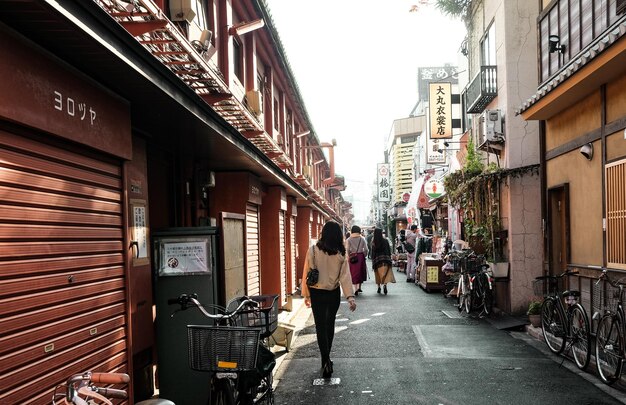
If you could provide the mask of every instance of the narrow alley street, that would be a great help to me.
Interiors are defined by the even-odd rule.
[[[578,371],[572,361],[550,354],[544,344],[526,333],[500,330],[486,320],[460,315],[452,300],[437,292],[427,293],[412,283],[406,283],[404,274],[394,269],[397,283],[390,285],[388,295],[377,294],[374,282],[370,279],[364,284],[363,291],[357,298],[357,310],[351,314],[344,299],[337,317],[335,341],[331,355],[334,362],[333,380],[320,380],[320,363],[313,320],[310,315],[290,351],[284,355],[277,372],[276,404],[577,404],[611,404],[626,403],[623,388],[614,389],[603,385],[595,375],[595,363],[591,363],[586,373]],[[305,319],[310,310],[303,308]]]

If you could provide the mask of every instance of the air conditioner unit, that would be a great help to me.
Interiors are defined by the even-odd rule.
[[[482,115],[480,119],[481,123],[482,134],[485,141],[494,142],[502,142],[504,139],[503,133],[502,118],[500,110],[485,110]]]
[[[170,15],[172,21],[183,21],[192,22],[196,15],[191,5],[192,0],[169,0]]]
[[[247,104],[250,109],[253,113],[257,115],[261,115],[263,110],[262,101],[262,96],[260,91],[256,90],[251,90],[246,93]]]

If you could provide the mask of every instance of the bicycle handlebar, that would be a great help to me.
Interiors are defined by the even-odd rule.
[[[206,310],[204,306],[197,300],[197,294],[191,294],[183,293],[177,298],[168,299],[168,305],[179,304],[180,306],[180,310],[185,310],[192,306],[198,308],[206,317],[217,321],[228,320],[241,313],[244,307],[249,307],[258,308],[259,303],[246,297],[242,301],[238,307],[234,311],[221,314],[212,314]]]
[[[130,382],[130,378],[128,374],[122,373],[103,373],[95,372],[91,374],[91,379],[94,383],[113,384],[127,384]]]

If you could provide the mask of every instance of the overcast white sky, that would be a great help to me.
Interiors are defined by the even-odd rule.
[[[447,63],[457,65],[458,50],[465,35],[465,28],[461,22],[442,15],[433,5],[420,7],[418,12],[409,12],[413,4],[419,4],[420,0],[266,0],[285,50],[316,133],[322,143],[337,139],[335,151],[336,172],[346,177],[347,188],[342,195],[354,198],[353,210],[356,222],[361,224],[368,214],[371,196],[370,186],[376,178],[376,163],[383,162],[385,145],[394,119],[407,117],[417,101],[417,68],[421,66],[441,66]]]

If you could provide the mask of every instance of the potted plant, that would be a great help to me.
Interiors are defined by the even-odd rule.
[[[541,307],[542,303],[540,301],[532,300],[529,304],[527,312],[528,317],[530,322],[533,327],[539,327],[541,324]]]

